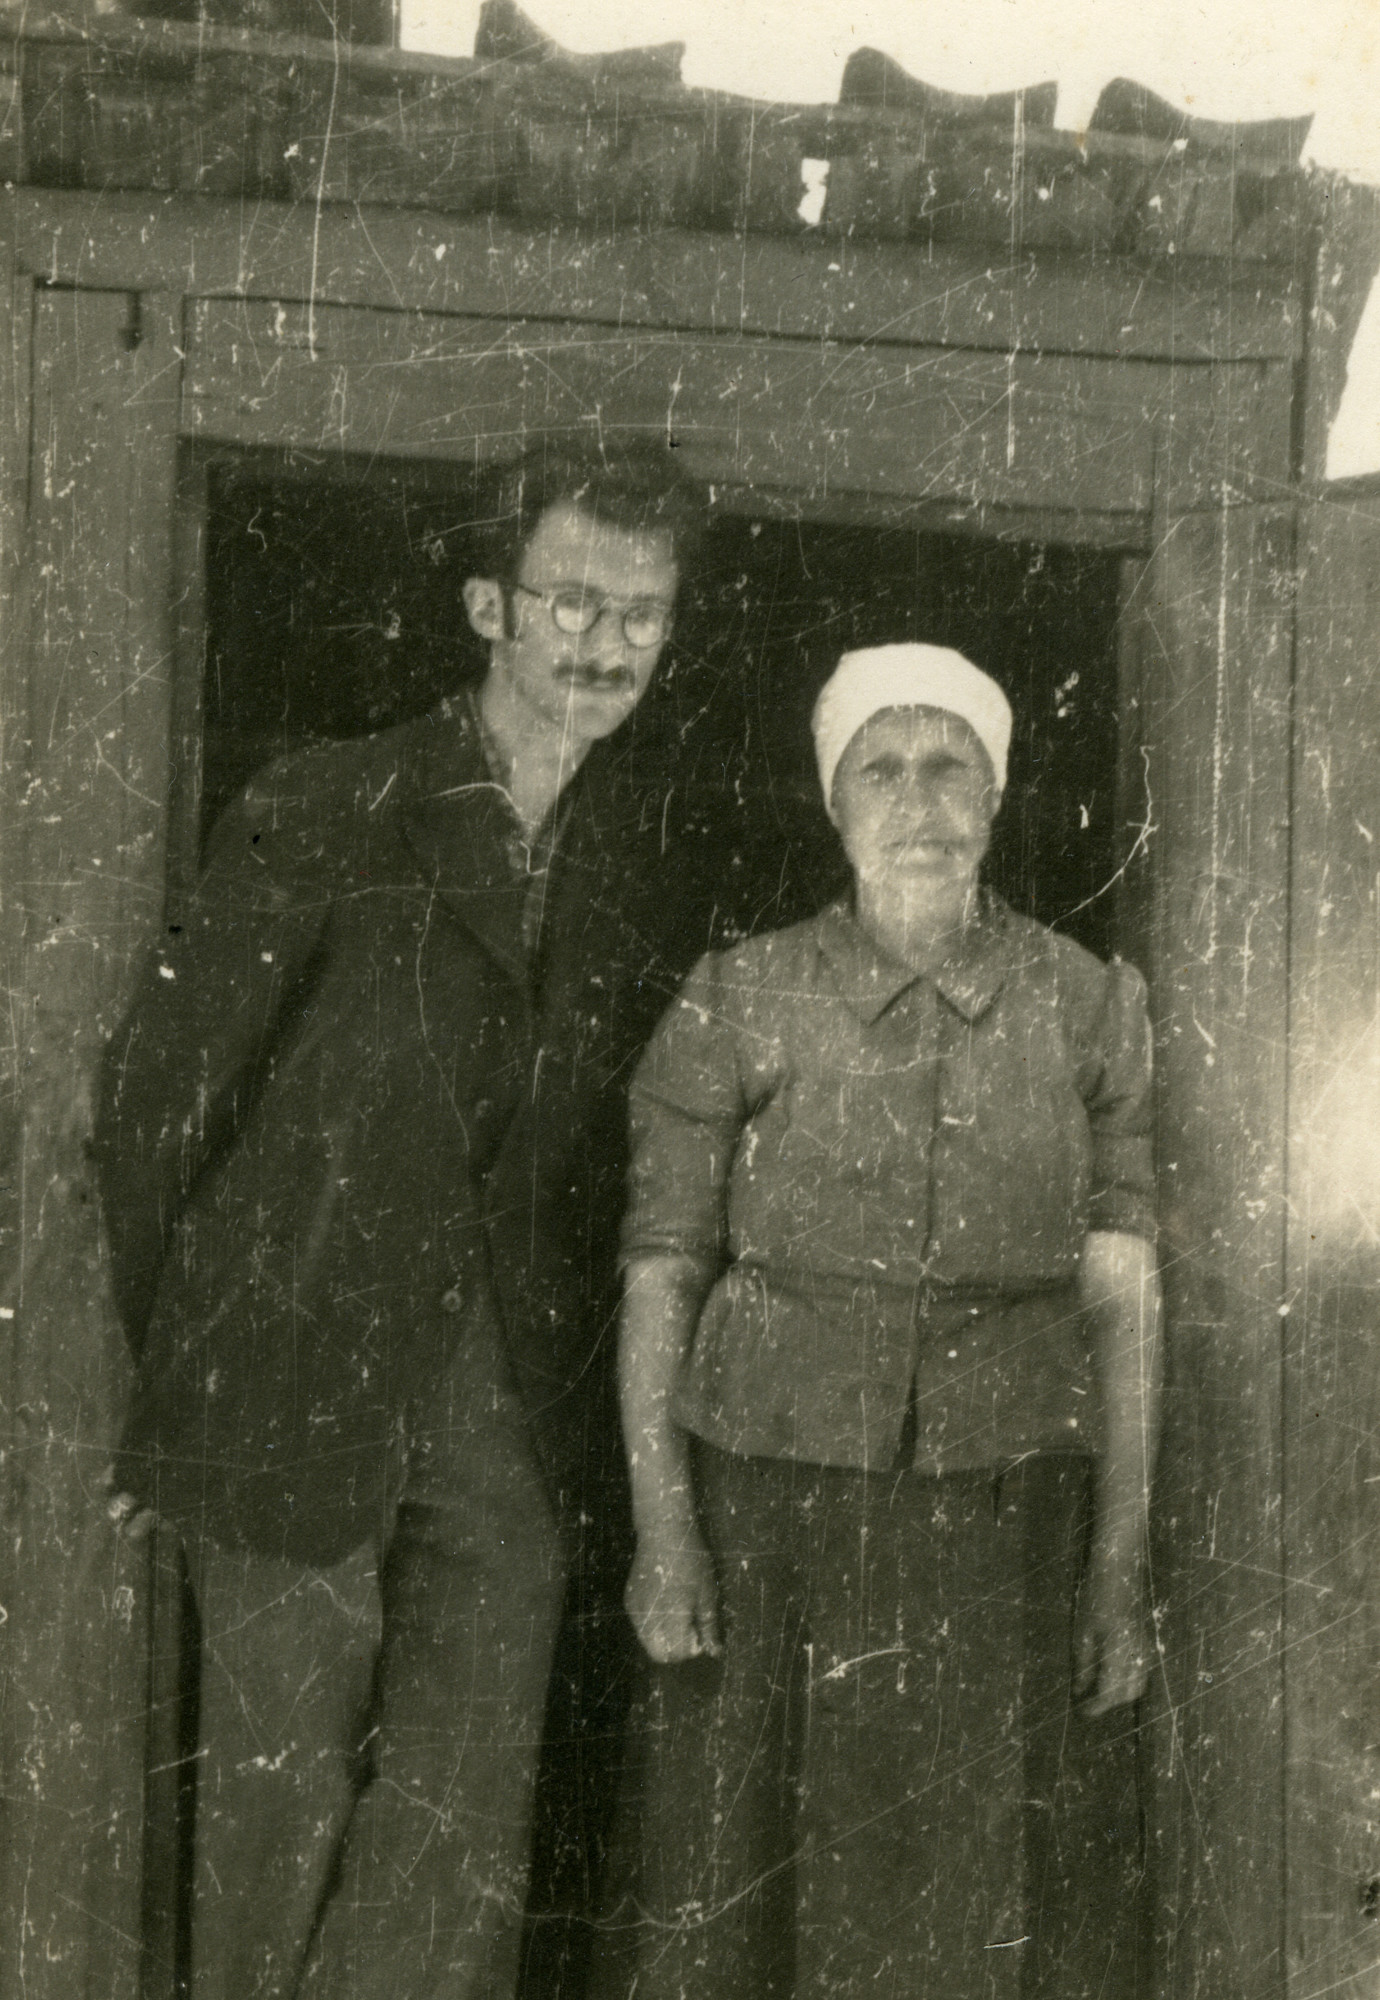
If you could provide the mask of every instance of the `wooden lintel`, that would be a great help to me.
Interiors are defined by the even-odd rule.
[[[272,297],[403,310],[567,317],[621,325],[1030,352],[1167,360],[1296,360],[1302,349],[1304,301],[1274,267],[1184,257],[1151,267],[1130,258],[1029,251],[1013,258],[993,244],[857,243],[811,235],[792,238],[665,229],[603,236],[576,230],[393,208],[244,203],[207,197],[24,190],[14,195],[19,266],[51,284],[102,288],[161,288],[198,296]]]
[[[714,499],[717,511],[750,517],[908,528],[924,533],[1006,543],[1063,544],[1139,553],[1149,547],[1152,515],[1149,511],[1081,509],[974,503],[966,505],[942,500],[879,498],[868,492],[836,492],[815,500],[786,488],[717,486]]]
[[[532,432],[672,434],[684,446],[686,466],[711,484],[790,489],[813,507],[840,493],[870,493],[874,499],[1058,510],[1071,514],[1148,513],[1162,457],[1177,505],[1207,505],[1224,478],[1240,493],[1273,496],[1287,479],[1292,372],[1285,364],[1214,367],[903,347],[628,331],[555,322],[353,311],[254,301],[208,301],[189,314],[181,425],[184,436],[208,441],[478,463],[506,454]]]

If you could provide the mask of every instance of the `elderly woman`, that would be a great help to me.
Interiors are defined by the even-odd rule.
[[[621,1379],[638,1543],[625,1599],[655,1679],[644,1728],[640,1882],[617,1924],[637,1957],[622,1984],[640,2000],[806,1995],[989,2000],[1019,1990],[1032,1893],[1023,1866],[1028,1734],[1064,1709],[1072,1650],[1076,1691],[1094,1714],[1135,1700],[1147,1678],[1141,1579],[1159,1371],[1148,1103],[1150,1040],[1142,979],[1009,909],[978,882],[1005,779],[1012,713],[998,685],[955,652],[898,644],[846,655],[819,698],[813,721],[821,786],[854,874],[853,895],[807,922],[703,959],[656,1032],[637,1077]],[[1090,1541],[1080,1511],[1092,1464],[1096,1504]]]

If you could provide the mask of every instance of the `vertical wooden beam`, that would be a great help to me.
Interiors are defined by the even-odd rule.
[[[0,1489],[0,1853],[12,1845],[8,1773],[15,1767],[14,1742],[17,1718],[6,1668],[14,1630],[16,1540],[20,1500],[16,1371],[18,1357],[15,1306],[19,1283],[20,1048],[22,1036],[22,913],[17,872],[3,867],[3,859],[18,852],[20,804],[24,787],[25,680],[17,582],[27,525],[32,282],[15,269],[14,196],[0,194],[0,310],[5,316],[0,342],[0,983],[0,1283]]]
[[[1146,708],[1148,663],[1146,613],[1153,600],[1154,570],[1146,557],[1124,555],[1118,566],[1118,734],[1117,738],[1115,934],[1119,952],[1139,967],[1149,965],[1153,952],[1153,921],[1151,840],[1154,818]]]
[[[23,651],[18,582],[26,532],[30,422],[32,281],[14,268],[14,197],[0,195],[0,409],[0,855],[15,852],[19,801],[22,794],[25,723]],[[6,1004],[0,1011],[0,1280],[1,1304],[12,1309],[13,1260],[17,1240],[16,1167],[19,1054],[15,1000],[20,987],[21,912],[14,881],[0,874],[0,978]],[[0,1420],[8,1425],[13,1405],[0,1374]],[[13,1344],[0,1323],[0,1353],[8,1354]],[[3,1556],[0,1552],[0,1605],[5,1601]]]
[[[185,1869],[194,1807],[194,1743],[186,1741],[188,1649],[185,1570],[180,1537],[171,1529],[158,1528],[151,1543],[149,1696],[141,1916],[143,1960],[140,2000],[174,2000],[187,1976],[190,1883]],[[172,660],[169,699],[169,756],[165,839],[166,922],[180,921],[199,870],[204,676],[206,663],[206,552],[209,478],[206,456],[188,447],[178,457],[171,543]]]
[[[168,300],[129,294],[40,291],[34,318],[30,515],[22,598],[28,610],[20,845],[3,858],[23,922],[22,1103],[18,1196],[21,1245],[14,1302],[12,1386],[19,1439],[9,1655],[5,1852],[0,1857],[0,1989],[36,2000],[131,2000],[137,1990],[147,1613],[147,1551],[124,1544],[107,1521],[101,1488],[124,1390],[124,1349],[106,1293],[88,1140],[93,1066],[123,1003],[132,957],[161,916],[171,640],[169,590],[180,341]]]
[[[1228,506],[1216,514],[1166,520],[1131,602],[1135,654],[1127,662],[1148,761],[1143,782],[1151,859],[1131,926],[1149,979],[1159,1062],[1159,1159],[1170,1356],[1166,1426],[1157,1491],[1154,1592],[1162,1650],[1147,1714],[1155,1745],[1152,1823],[1161,1917],[1161,1993],[1197,2000],[1275,2000],[1281,1990],[1283,1721],[1281,1711],[1280,1387],[1286,990],[1287,799],[1290,727],[1292,512]]]
[[[209,510],[209,467],[206,455],[189,447],[183,452],[178,465],[172,557],[175,622],[166,852],[169,918],[185,905],[200,872],[204,688],[207,648],[206,601],[206,562]]]
[[[1305,509],[1298,626],[1291,938],[1290,1130],[1285,1401],[1288,1958],[1290,2000],[1370,2000],[1380,1982],[1380,683],[1380,501],[1363,504],[1318,502]]]

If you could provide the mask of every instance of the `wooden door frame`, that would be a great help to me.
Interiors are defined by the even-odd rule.
[[[239,446],[188,440],[184,428],[178,485],[184,508],[176,543],[178,567],[176,596],[179,607],[177,670],[185,685],[172,701],[174,743],[181,745],[181,783],[172,796],[184,852],[195,852],[197,813],[195,786],[197,755],[190,738],[199,721],[199,695],[193,683],[204,655],[204,633],[200,630],[205,580],[198,569],[205,540],[208,472],[220,457],[271,466],[275,455],[260,445]],[[921,501],[909,513],[908,524],[928,532],[988,540],[1048,540],[1105,552],[1109,539],[1121,556],[1128,597],[1120,622],[1122,695],[1134,716],[1146,713],[1145,689],[1136,681],[1136,580],[1147,577],[1154,530],[1149,513],[1134,524],[1120,520],[1113,535],[1104,516],[1095,516],[1079,536],[1068,512],[1010,506],[996,511],[976,505],[956,521],[951,503],[942,515],[932,503]],[[1140,736],[1123,728],[1121,742],[1124,842],[1117,873],[1122,876],[1120,926],[1135,927],[1141,906],[1125,875],[1157,866],[1159,852],[1143,797],[1145,771]],[[720,494],[721,511],[838,521],[842,525],[896,525],[897,504],[888,497],[851,494],[832,504],[815,503],[802,510],[796,496],[775,489],[762,496],[732,486]],[[1172,1810],[1164,1798],[1150,1802],[1150,1868],[1164,1855]],[[166,1955],[172,1914],[165,1902],[153,1915]],[[175,898],[183,885],[173,876],[168,891]],[[164,1609],[160,1624],[170,1626],[171,1610]],[[1160,1741],[1158,1728],[1152,1728],[1148,1741]],[[314,475],[300,470],[294,475],[308,480]]]
[[[168,756],[166,695],[171,642],[170,557],[181,329],[173,299],[116,290],[79,293],[29,286],[19,311],[28,318],[30,369],[15,391],[30,415],[21,435],[6,433],[5,484],[24,485],[5,697],[10,725],[4,887],[20,1119],[9,1170],[15,1182],[16,1234],[5,1268],[6,1430],[4,1458],[6,1695],[1,1736],[6,1834],[0,1853],[0,1988],[42,2000],[66,2000],[75,1992],[132,2000],[138,1989],[148,1549],[128,1544],[105,1513],[101,1483],[129,1367],[106,1286],[88,1141],[94,1062],[124,999],[137,950],[160,921]]]
[[[1152,1528],[1158,1665],[1146,1708],[1155,1778],[1150,1805],[1160,1931],[1156,1994],[1204,2000],[1274,2000],[1283,1992],[1284,1878],[1283,1613],[1281,1335],[1284,1253],[1290,775],[1296,502],[1243,507],[1226,494],[1217,513],[1163,513],[1151,557],[1137,579],[1139,611],[1127,636],[1131,710],[1140,718],[1146,761],[1138,814],[1149,827],[1147,859],[1129,884],[1128,945],[1148,977],[1157,1046],[1162,1263],[1168,1308],[1165,1424]]]
[[[1369,2000],[1380,1974],[1380,1293],[1380,914],[1380,688],[1374,666],[1380,643],[1380,481],[1370,491],[1309,500],[1301,507],[1292,786],[1288,1184],[1282,1335],[1286,1909],[1285,1958],[1289,2000]]]
[[[200,645],[198,518],[205,513],[179,390],[195,292],[183,276],[202,252],[190,206],[24,192],[0,204],[9,239],[0,241],[16,332],[0,358],[0,565],[30,624],[14,636],[5,688],[5,907],[0,926],[9,991],[25,1000],[11,1055],[12,1092],[30,1100],[27,1179],[15,1178],[14,1237],[53,1245],[54,1190],[62,1191],[67,1249],[53,1254],[54,1288],[39,1321],[84,1329],[68,1359],[116,1379],[119,1343],[90,1258],[92,1191],[82,1145],[88,1103],[69,1056],[73,1040],[90,1056],[101,1010],[114,1008],[134,952],[134,928],[152,936],[164,891],[160,849],[169,811],[185,822],[196,798],[188,752],[199,727],[191,687]],[[41,1405],[49,1444],[79,1435],[44,1342],[28,1340],[25,1265],[14,1260],[5,1299],[7,1422],[4,1480],[10,1654],[59,1668],[48,1704],[9,1700],[0,1737],[11,1827],[9,1871],[0,1887],[0,1984],[22,1957],[29,1996],[66,2000],[78,1989],[131,1997],[138,1986],[139,1882],[129,1812],[142,1787],[145,1659],[146,1558],[122,1545],[98,1509],[95,1442],[59,1461],[25,1433]],[[121,621],[111,614],[122,701],[135,703],[100,810],[124,828],[157,801],[117,892],[86,872],[90,920],[99,927],[125,898],[124,936],[101,966],[98,1006],[82,991],[83,1025],[62,1015],[62,982],[47,971],[45,915],[26,890],[64,867],[62,839],[33,813],[34,783],[47,784],[62,813],[88,811],[104,748],[83,771],[62,768],[34,722],[42,653],[76,577],[41,575],[43,550],[81,518],[98,539],[109,496],[31,479],[30,424],[37,378],[30,343],[42,289],[24,267],[78,288],[115,344],[100,364],[128,389],[113,420],[157,504]],[[1050,500],[1023,508],[978,494],[956,512],[952,496],[874,501],[863,491],[806,504],[785,490],[725,492],[727,504],[867,517],[872,510],[951,531],[1078,541],[1127,549],[1128,616],[1145,593],[1174,508],[1203,497],[1202,475],[1168,436],[1159,440],[1152,511],[1133,517],[1073,513]],[[1178,1790],[1155,1820],[1162,1846],[1180,1834],[1198,1856],[1177,1910],[1167,1992],[1239,1994],[1212,1939],[1213,1831],[1201,1819],[1205,1765],[1188,1769],[1171,1727],[1167,1752]],[[27,1634],[25,1605],[36,1603],[13,1554],[41,1546],[57,1520],[84,1556],[61,1626]],[[1327,419],[1339,393],[1334,342],[1319,332],[1295,389],[1294,480],[1315,478]],[[1149,825],[1149,860],[1128,869],[1128,922],[1145,915],[1151,976],[1166,992],[1175,986],[1174,921],[1142,889],[1166,851],[1153,828],[1158,781],[1145,811],[1128,812],[1128,846],[1140,821]],[[388,221],[397,266],[421,271],[448,301],[472,230],[438,219]],[[322,222],[337,257],[330,269],[353,271],[339,305],[388,305],[377,259],[362,260],[339,215]],[[1154,674],[1156,620],[1135,615],[1123,636],[1126,675]],[[722,256],[717,247],[679,242],[652,247],[667,267],[645,281],[649,299],[682,262]],[[1248,1856],[1233,1892],[1250,1915],[1261,1912],[1261,1870]],[[297,240],[277,254],[283,291],[299,295],[305,267]],[[70,399],[100,401],[101,372],[84,374],[73,350]],[[1241,495],[1251,490],[1249,425],[1228,482]],[[763,272],[799,259],[796,251],[766,242],[752,249]],[[887,258],[862,259],[879,301],[896,282]],[[421,227],[456,250],[450,262],[414,255]],[[85,1838],[56,1843],[38,1824],[63,1815]],[[1189,1089],[1212,1096],[1202,1039]],[[1128,733],[1123,746],[1130,800],[1139,781]],[[113,296],[140,300],[132,317],[100,305]],[[627,276],[611,265],[601,279],[612,298]],[[1202,747],[1181,722],[1177,742],[1189,757]],[[1190,1662],[1168,1642],[1180,1689]],[[182,691],[174,701],[150,644]],[[1284,371],[1295,365],[1281,352],[1259,366]],[[166,780],[169,760],[183,772],[180,791]],[[239,279],[228,264],[219,281],[232,292]],[[1184,1075],[1180,1036],[1169,1059]],[[166,773],[150,792],[147,769]]]

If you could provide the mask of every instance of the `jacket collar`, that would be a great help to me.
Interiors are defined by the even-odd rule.
[[[467,926],[516,983],[525,986],[529,974],[521,944],[522,886],[514,881],[505,847],[515,824],[505,792],[489,771],[471,704],[459,698],[442,704],[419,722],[415,758],[398,802],[403,836],[424,877],[441,901]]]
[[[889,955],[862,929],[845,900],[826,908],[818,920],[819,942],[844,998],[866,1026],[873,1024],[902,993],[925,979]],[[1006,904],[990,890],[982,889],[978,918],[957,954],[928,979],[943,999],[971,1024],[985,1013],[1002,989],[1010,967],[1011,944]]]

